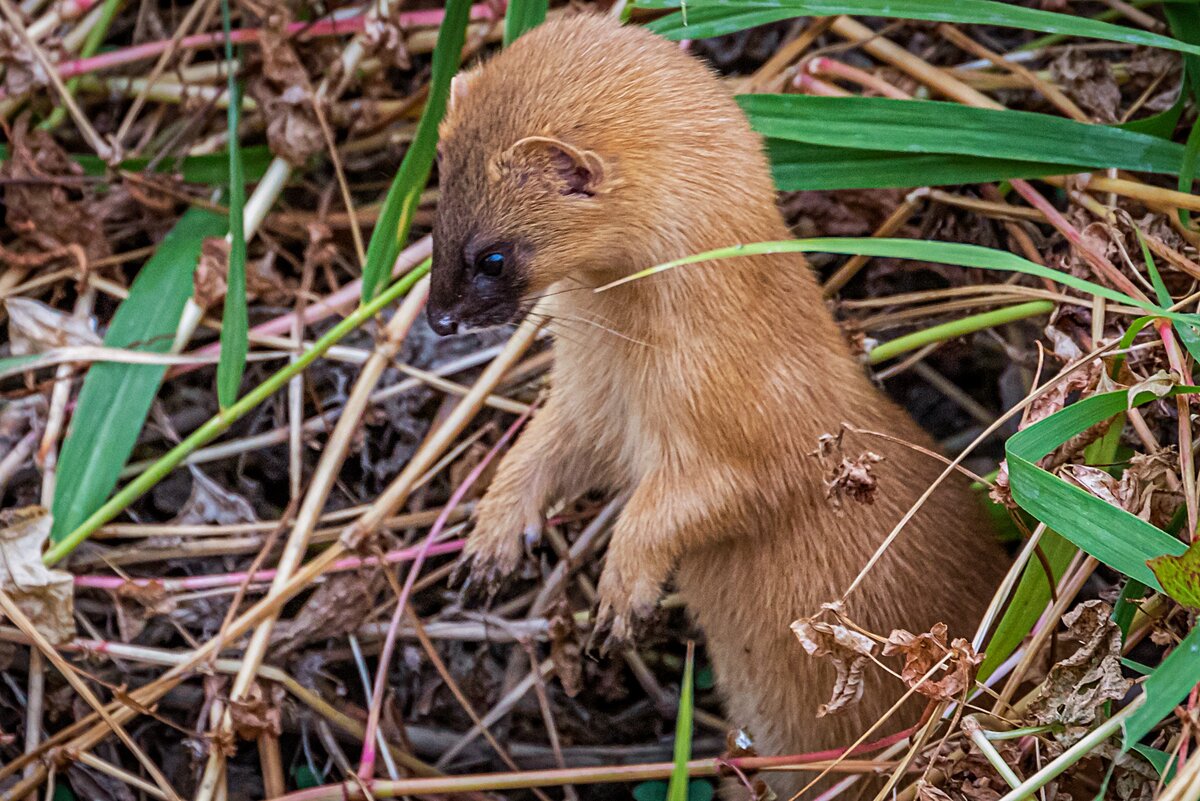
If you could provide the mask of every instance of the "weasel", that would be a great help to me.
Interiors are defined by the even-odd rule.
[[[455,81],[439,144],[440,197],[435,223],[428,321],[441,334],[514,321],[538,300],[559,323],[549,397],[506,456],[480,505],[465,551],[475,580],[494,582],[515,569],[526,539],[537,537],[547,504],[597,488],[629,494],[614,527],[598,589],[598,624],[625,638],[637,618],[652,613],[671,575],[703,632],[730,722],[749,731],[759,753],[780,755],[849,745],[901,694],[900,682],[869,669],[862,703],[840,715],[814,717],[835,682],[831,663],[807,657],[788,624],[839,598],[911,504],[944,466],[904,446],[876,440],[878,489],[873,505],[848,501],[839,515],[825,499],[824,470],[812,453],[821,434],[839,431],[843,421],[931,449],[928,435],[873,385],[836,326],[804,258],[788,254],[745,257],[680,268],[597,293],[596,288],[651,265],[732,244],[791,238],[778,208],[761,140],[713,73],[668,41],[604,17],[581,15],[547,22]],[[884,634],[897,626],[921,633],[940,620],[959,627],[977,621],[1004,568],[1004,559],[965,480],[955,480],[931,499],[848,600],[849,617]],[[773,774],[766,779],[786,799],[813,774]]]

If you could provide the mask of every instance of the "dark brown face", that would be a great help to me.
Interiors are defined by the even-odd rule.
[[[429,323],[435,332],[442,336],[472,329],[485,328],[512,322],[520,315],[525,288],[522,267],[525,249],[521,243],[484,234],[474,234],[463,238],[448,231],[435,230],[433,260],[436,266],[432,273],[430,294],[426,309]]]

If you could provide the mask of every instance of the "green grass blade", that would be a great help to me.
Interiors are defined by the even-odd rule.
[[[1147,561],[1166,554],[1178,556],[1187,549],[1182,542],[1146,521],[1054,476],[1037,466],[1037,461],[1071,438],[1129,408],[1128,393],[1119,391],[1092,396],[1067,407],[1011,437],[1006,444],[1006,454],[1013,498],[1022,508],[1085,551],[1116,570],[1158,591],[1163,590]],[[1153,400],[1155,396],[1147,391],[1134,400],[1136,406]],[[1170,394],[1193,393],[1199,390],[1194,387],[1177,387]]]
[[[1078,16],[1056,13],[993,0],[863,0],[850,2],[833,0],[687,0],[687,21],[679,12],[650,24],[651,29],[669,38],[701,38],[729,33],[742,29],[724,21],[720,12],[731,17],[749,10],[778,12],[787,15],[780,17],[854,15],[942,22],[990,25],[1153,47],[1200,55],[1200,47],[1167,36]],[[677,0],[639,0],[638,6],[644,8],[676,8],[682,4]],[[701,31],[695,30],[701,22],[706,27]]]
[[[52,542],[59,542],[104,503],[116,485],[121,470],[132,451],[167,367],[163,366],[97,362],[87,372],[59,459],[58,480],[53,505]],[[183,215],[139,272],[126,299],[116,311],[103,342],[107,346],[161,353],[168,352],[184,306],[193,289],[193,275],[205,237],[224,235],[227,223],[225,218],[194,207]]]
[[[711,38],[799,16],[794,10],[785,8],[773,8],[758,6],[748,6],[737,8],[729,8],[708,6],[696,7],[689,2],[686,16],[677,12],[647,24],[647,28],[664,37],[673,40]]]
[[[1035,316],[1045,315],[1054,311],[1055,305],[1052,301],[1041,300],[1018,304],[984,312],[930,327],[882,343],[871,349],[867,356],[869,364],[876,364],[935,342],[939,342]]]
[[[178,171],[185,182],[217,186],[223,186],[229,181],[228,154],[224,152],[185,157],[181,159],[163,159],[154,164],[153,173],[169,173]],[[241,149],[245,181],[258,181],[264,174],[272,159],[269,147],[262,144]],[[104,176],[107,172],[107,165],[98,157],[86,154],[72,154],[68,157],[83,168],[85,174],[91,176]],[[144,172],[150,165],[151,159],[144,157],[125,159],[118,165],[119,169],[134,172]],[[0,163],[9,158],[7,146],[0,144]]]
[[[804,253],[817,252],[915,260],[957,266],[1020,273],[1050,280],[1085,293],[1142,309],[1152,314],[1169,319],[1180,319],[1194,325],[1200,320],[1198,316],[1167,311],[1151,304],[1130,297],[1118,291],[1033,262],[1005,251],[961,243],[887,238],[841,238],[832,237],[747,243],[708,251],[647,268],[596,290],[603,291],[611,287],[687,265],[730,258],[781,253]]]
[[[984,681],[1011,655],[1033,628],[1051,598],[1051,588],[1047,574],[1040,559],[1035,556],[1026,566],[1005,612],[985,647],[985,658],[979,669],[978,680]],[[1038,544],[1051,568],[1050,573],[1054,582],[1060,580],[1070,561],[1078,549],[1070,542],[1047,528]]]
[[[402,244],[406,240],[422,191],[427,183],[435,155],[438,126],[445,112],[451,80],[459,66],[471,4],[470,0],[448,0],[434,52],[429,94],[414,138],[408,149],[388,193],[369,243],[363,274],[362,297],[364,303],[373,298],[389,273]]]
[[[1050,115],[1023,111],[977,108],[949,102],[900,100],[887,98],[762,94],[737,97],[754,128],[765,136],[834,147],[914,154],[948,154],[1074,166],[1089,169],[1114,168],[1174,175],[1180,171],[1184,155],[1183,145],[1111,126],[1089,124]]]
[[[894,152],[822,145],[768,137],[766,144],[774,181],[779,189],[786,191],[876,188],[899,188],[992,182],[1017,178],[1034,178],[1078,172],[1078,167],[1073,165],[985,157],[959,154]]]
[[[985,659],[979,675],[985,679],[1009,657],[1037,622],[1051,597],[1051,581],[1058,583],[1078,549],[1070,542],[1051,529],[1046,529],[1040,542],[1041,554],[1049,568],[1050,579],[1042,559],[1032,559],[1027,565],[1010,603],[987,646]],[[1125,416],[1119,415],[1104,436],[1089,445],[1085,450],[1085,462],[1091,465],[1106,465],[1114,463]],[[1131,580],[1128,584],[1137,584]]]
[[[694,708],[694,642],[688,641],[679,710],[677,716],[673,757],[673,766],[667,789],[666,801],[688,801],[689,776],[687,764],[691,755]]]
[[[1172,756],[1164,751],[1149,746],[1137,744],[1133,746],[1133,750],[1140,754],[1149,761],[1158,774],[1163,777],[1164,783],[1168,784],[1174,778],[1175,768]]]
[[[40,354],[36,353],[0,358],[0,376],[6,376],[21,370],[30,363],[39,359]]]
[[[1192,43],[1200,42],[1200,11],[1195,4],[1165,4],[1164,11],[1171,29],[1179,38]],[[1184,157],[1179,174],[1178,189],[1184,192],[1190,192],[1197,167],[1197,161],[1200,156],[1200,125],[1194,122],[1187,138]],[[1186,91],[1181,92],[1180,102],[1186,96],[1190,96],[1194,103],[1200,96],[1200,58],[1193,54],[1184,54],[1184,84]],[[1182,224],[1187,227],[1191,227],[1188,211],[1180,208],[1177,213]]]
[[[240,93],[235,68],[230,68],[227,83],[230,100],[227,111],[229,186],[229,226],[230,248],[220,342],[220,353],[217,370],[217,391],[220,408],[227,408],[236,400],[245,368],[248,351],[248,315],[246,291],[246,241],[244,231],[245,184],[240,153],[239,133],[240,113]],[[230,13],[228,0],[221,0],[221,9],[225,38],[225,58],[228,63],[235,64],[230,33]]]
[[[544,22],[547,14],[548,0],[510,0],[506,13],[503,38],[503,45],[507,46],[528,31]]]
[[[1157,724],[1172,713],[1174,709],[1200,680],[1200,626],[1196,626],[1156,669],[1143,685],[1146,701],[1123,725],[1124,748],[1128,749],[1135,744]]]
[[[430,270],[430,260],[426,259],[369,302],[361,305],[335,325],[302,354],[249,391],[232,405],[207,421],[101,505],[72,527],[53,541],[53,546],[42,556],[45,564],[54,564],[66,556],[91,534],[125,510],[128,506],[152,488],[197,449],[210,442],[272,395],[282,389],[290,379],[301,373],[345,336],[409,291]],[[165,344],[170,343],[175,328],[173,322]],[[192,265],[199,254],[199,241],[197,241]],[[56,511],[55,530],[61,525]],[[187,294],[180,301],[178,315]],[[117,466],[117,472],[124,461],[123,456]],[[191,278],[187,277],[189,295]]]

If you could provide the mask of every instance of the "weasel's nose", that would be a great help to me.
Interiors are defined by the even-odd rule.
[[[458,333],[459,327],[459,321],[453,313],[449,312],[442,312],[440,313],[429,313],[428,318],[430,326],[438,335],[445,336]]]

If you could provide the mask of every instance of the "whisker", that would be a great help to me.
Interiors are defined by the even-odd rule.
[[[547,320],[551,325],[555,322],[574,322],[590,326],[637,345],[644,347],[655,347],[648,343],[625,334],[614,328],[606,326],[595,320],[580,317],[560,315],[552,315],[541,312],[530,312],[538,317]],[[611,323],[612,321],[604,320]]]

